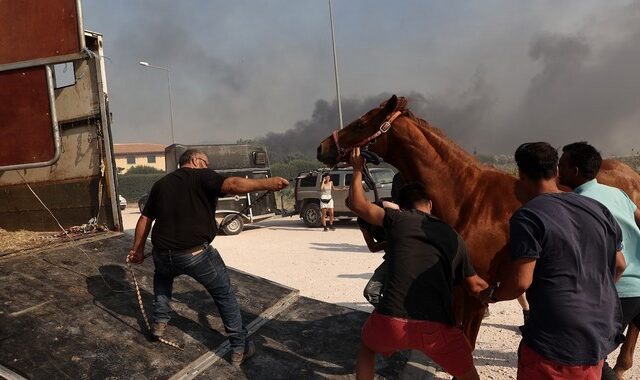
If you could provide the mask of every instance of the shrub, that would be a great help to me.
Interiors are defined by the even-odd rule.
[[[118,189],[120,194],[128,200],[128,202],[132,202],[137,201],[144,194],[149,192],[152,186],[156,181],[164,176],[163,172],[153,174],[128,174],[118,176]]]
[[[142,165],[140,166],[134,166],[130,168],[129,169],[125,175],[134,174],[155,174],[164,173],[164,171],[150,166],[146,166]]]
[[[316,160],[298,159],[293,159],[292,161],[286,162],[275,163],[271,164],[271,170],[273,176],[278,176],[286,178],[291,179],[298,175],[301,172],[317,169],[324,165]]]

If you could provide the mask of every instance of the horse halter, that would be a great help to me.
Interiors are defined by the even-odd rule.
[[[369,144],[383,134],[387,132],[391,127],[396,118],[402,114],[402,111],[395,111],[388,119],[383,122],[375,133],[350,147],[345,148],[340,145],[338,136],[339,130],[334,130],[332,134],[334,142],[336,146],[338,153],[338,159],[344,158],[351,151],[356,148],[363,147]]]

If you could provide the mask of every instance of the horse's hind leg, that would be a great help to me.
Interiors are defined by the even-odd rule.
[[[633,356],[638,338],[639,332],[638,328],[632,323],[629,326],[626,337],[626,340],[621,347],[620,352],[615,365],[614,370],[619,379],[623,379],[624,374],[627,370],[631,368],[633,363]]]

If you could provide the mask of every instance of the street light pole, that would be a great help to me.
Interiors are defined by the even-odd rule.
[[[332,9],[331,0],[328,0],[331,30],[332,43],[333,53],[334,66],[335,80],[337,99],[338,112],[339,124],[341,130],[343,127],[343,123],[341,101],[339,82],[338,67],[336,47],[335,40],[335,34],[334,30]]]
[[[167,75],[168,85],[169,100],[170,110],[170,116],[171,136],[171,140],[172,144],[175,144],[174,132],[173,117],[173,113],[171,89],[171,84],[170,69],[168,68],[152,65],[147,62],[141,61],[138,63],[142,66],[162,70],[166,71]]]

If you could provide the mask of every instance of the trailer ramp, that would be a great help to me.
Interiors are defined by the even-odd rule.
[[[230,365],[228,344],[218,312],[208,293],[196,282],[185,276],[175,279],[173,300],[174,316],[170,323],[167,337],[185,349],[180,350],[150,340],[140,313],[124,259],[132,243],[132,236],[116,233],[104,233],[101,238],[88,239],[0,258],[0,367],[2,375],[8,378],[47,379],[61,378],[84,379],[311,379],[354,378],[360,328],[367,317],[367,313],[298,296],[297,290],[245,273],[230,269],[231,282],[241,307],[242,318],[257,346],[257,353],[238,369]],[[409,375],[417,367],[407,366],[407,355],[399,354],[387,360],[379,359],[378,378],[429,378],[430,374],[421,369],[418,376]],[[135,268],[146,310],[149,315],[153,299],[153,264],[149,260]]]

